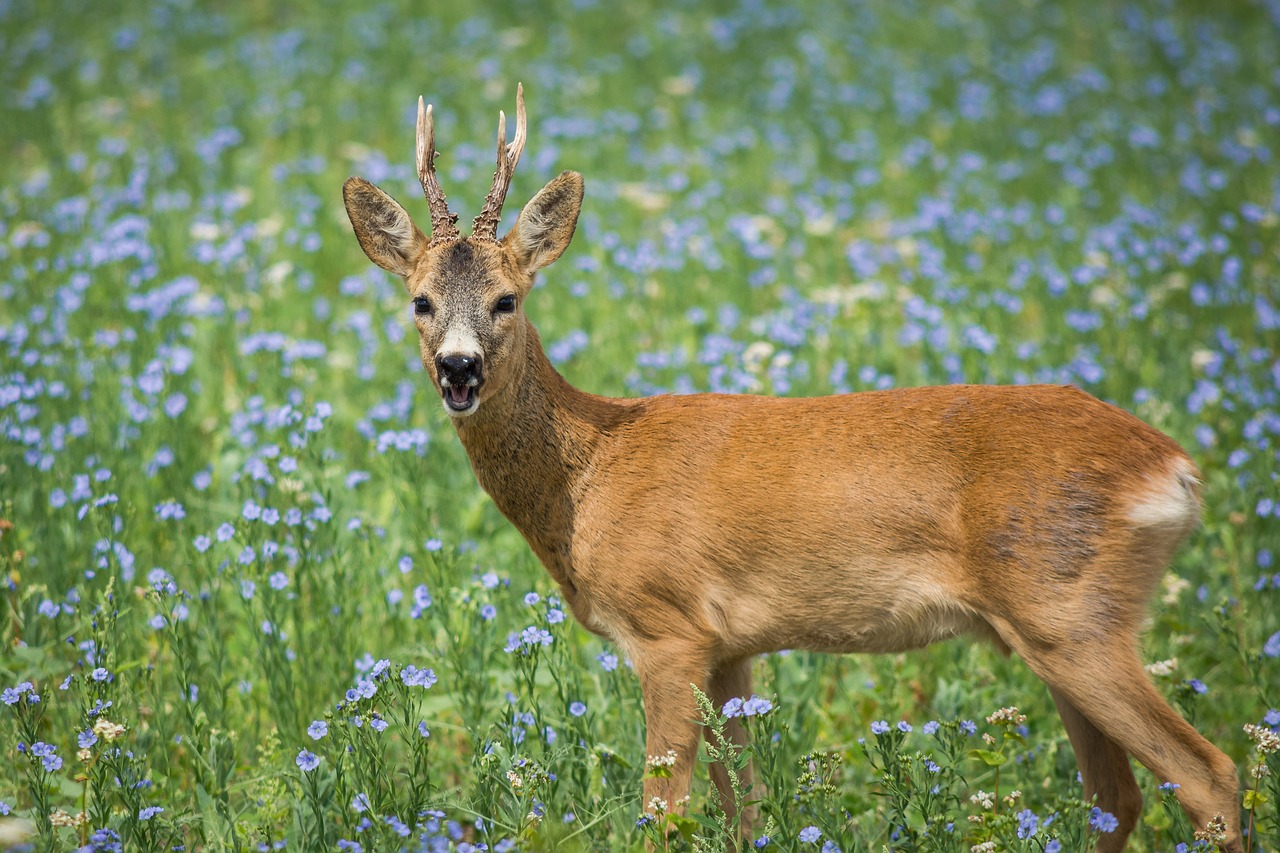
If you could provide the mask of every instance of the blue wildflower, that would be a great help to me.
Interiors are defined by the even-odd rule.
[[[392,828],[392,830],[402,837],[408,837],[412,830],[398,818],[393,815],[389,815],[384,818],[385,823]]]
[[[31,682],[23,682],[12,688],[5,688],[0,695],[0,701],[7,705],[13,705],[19,702],[23,694],[33,690],[33,686]]]
[[[1039,819],[1037,815],[1029,809],[1025,809],[1015,814],[1018,821],[1017,836],[1021,839],[1026,839],[1034,837],[1039,827]]]
[[[41,759],[44,771],[49,774],[61,768],[63,763],[61,758],[56,753],[56,748],[52,745],[42,742],[38,742],[30,748],[30,754]]]
[[[403,683],[407,686],[420,686],[424,688],[429,688],[436,683],[437,678],[433,670],[429,669],[419,669],[412,665],[407,665],[401,671],[400,676]]]
[[[1109,833],[1115,831],[1118,826],[1118,819],[1110,813],[1106,812],[1095,806],[1092,810],[1089,822],[1090,827],[1102,833]]]

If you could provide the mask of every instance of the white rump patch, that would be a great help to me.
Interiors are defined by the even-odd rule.
[[[1146,491],[1139,494],[1127,514],[1130,521],[1141,527],[1169,526],[1180,527],[1192,527],[1198,522],[1200,509],[1197,491],[1199,481],[1193,466],[1186,459],[1178,459],[1164,476],[1149,478]]]

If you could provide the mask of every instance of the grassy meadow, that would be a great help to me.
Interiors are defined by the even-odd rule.
[[[702,768],[686,820],[643,813],[644,724],[638,684],[623,654],[576,625],[528,548],[479,488],[420,362],[405,290],[362,255],[341,207],[341,182],[361,174],[429,221],[413,163],[416,96],[436,104],[440,179],[465,228],[490,185],[496,116],[525,84],[531,137],[504,211],[504,232],[525,200],[562,168],[583,172],[588,192],[574,243],[529,297],[528,310],[559,370],[580,388],[615,395],[725,391],[800,396],[940,383],[1073,383],[1136,414],[1181,441],[1204,471],[1205,520],[1160,586],[1142,652],[1159,690],[1238,765],[1251,850],[1280,850],[1280,753],[1265,751],[1280,716],[1280,11],[1276,0],[1074,2],[682,0],[660,7],[609,0],[513,0],[491,3],[0,0],[0,850],[577,850],[724,850],[724,827]],[[1019,660],[956,640],[908,655],[832,657],[794,651],[760,658],[748,721],[760,818],[742,846],[784,851],[1088,851],[1111,822],[1083,800],[1073,755],[1046,689]],[[1131,850],[1207,850],[1159,780],[1139,770],[1147,806]]]

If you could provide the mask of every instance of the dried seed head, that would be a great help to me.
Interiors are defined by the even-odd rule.
[[[998,710],[986,718],[988,723],[994,725],[1007,725],[1009,726],[1020,725],[1026,722],[1026,716],[1020,713],[1018,708],[1014,706],[1010,706]]]
[[[1280,749],[1280,734],[1269,728],[1252,724],[1245,724],[1242,729],[1253,739],[1257,751],[1262,755],[1268,755]]]
[[[1214,844],[1220,844],[1226,842],[1228,831],[1228,826],[1225,818],[1219,814],[1210,819],[1206,825],[1205,829],[1195,832],[1195,839],[1198,841],[1207,841]]]

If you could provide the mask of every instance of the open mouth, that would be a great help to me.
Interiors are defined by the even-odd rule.
[[[467,385],[452,385],[441,389],[446,405],[451,411],[460,412],[468,411],[474,404],[476,399],[475,387]]]

